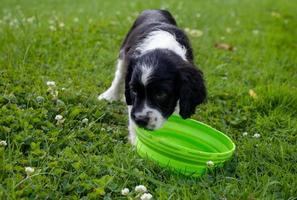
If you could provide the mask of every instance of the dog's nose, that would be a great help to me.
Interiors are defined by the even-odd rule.
[[[140,127],[144,127],[147,126],[149,121],[149,117],[141,115],[139,116],[135,116],[134,119],[137,125],[142,126]]]

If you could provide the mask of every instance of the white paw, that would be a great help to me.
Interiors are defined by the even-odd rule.
[[[105,100],[110,102],[119,100],[120,99],[119,95],[115,92],[111,90],[108,90],[98,96],[98,100]]]
[[[130,121],[129,124],[129,132],[128,139],[131,145],[134,146],[136,145],[136,134],[135,129],[134,125],[135,126],[133,122]]]
[[[131,135],[128,136],[129,141],[132,146],[136,146],[136,137]]]

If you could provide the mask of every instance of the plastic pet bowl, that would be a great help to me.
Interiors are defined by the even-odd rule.
[[[221,132],[203,123],[190,119],[184,120],[180,117],[174,115],[169,118],[162,128],[155,131],[151,131],[137,127],[136,129],[137,135],[137,151],[140,156],[154,161],[161,166],[180,173],[191,176],[200,176],[205,172],[208,166],[206,162],[212,161],[215,166],[220,166],[227,160],[231,158],[235,150],[235,145],[230,138]]]

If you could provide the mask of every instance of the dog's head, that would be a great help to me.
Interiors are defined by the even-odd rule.
[[[195,108],[198,104],[202,103],[206,96],[206,90],[204,84],[202,73],[190,63],[185,61],[173,52],[166,50],[155,50],[130,61],[129,69],[134,69],[130,72],[129,83],[126,87],[126,91],[125,92],[127,103],[132,105],[131,116],[132,120],[139,126],[152,130],[160,128],[169,116],[179,107],[179,113],[181,117],[186,118],[190,117],[195,112]]]

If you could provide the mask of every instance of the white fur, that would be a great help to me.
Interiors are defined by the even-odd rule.
[[[139,50],[141,54],[145,54],[148,51],[155,49],[166,49],[170,50],[174,52],[187,62],[186,55],[186,48],[176,41],[176,40],[175,36],[166,31],[160,30],[152,32],[142,41],[142,42],[137,48],[136,50]]]
[[[148,82],[152,73],[153,72],[152,67],[144,65],[143,65],[141,69],[142,73],[141,78],[141,82],[142,80],[143,85],[147,85]]]
[[[132,145],[136,145],[136,137],[135,126],[136,126],[134,122],[131,118],[131,112],[132,106],[130,106],[132,105],[128,106],[128,110],[129,122],[128,128],[129,132],[129,134],[128,138],[130,142]]]
[[[180,110],[179,99],[176,104],[176,105],[175,109],[174,114],[179,115]]]
[[[160,112],[156,109],[154,109],[148,106],[146,102],[142,111],[135,113],[136,118],[137,117],[144,116],[149,117],[149,121],[147,126],[146,128],[154,130],[154,129],[158,129],[162,127],[165,121],[165,119]]]
[[[124,60],[119,59],[117,64],[117,68],[115,74],[115,76],[110,87],[105,92],[98,96],[98,99],[101,100],[105,99],[106,100],[112,102],[110,101],[115,101],[120,99],[122,94],[123,93],[125,76],[127,68]]]

